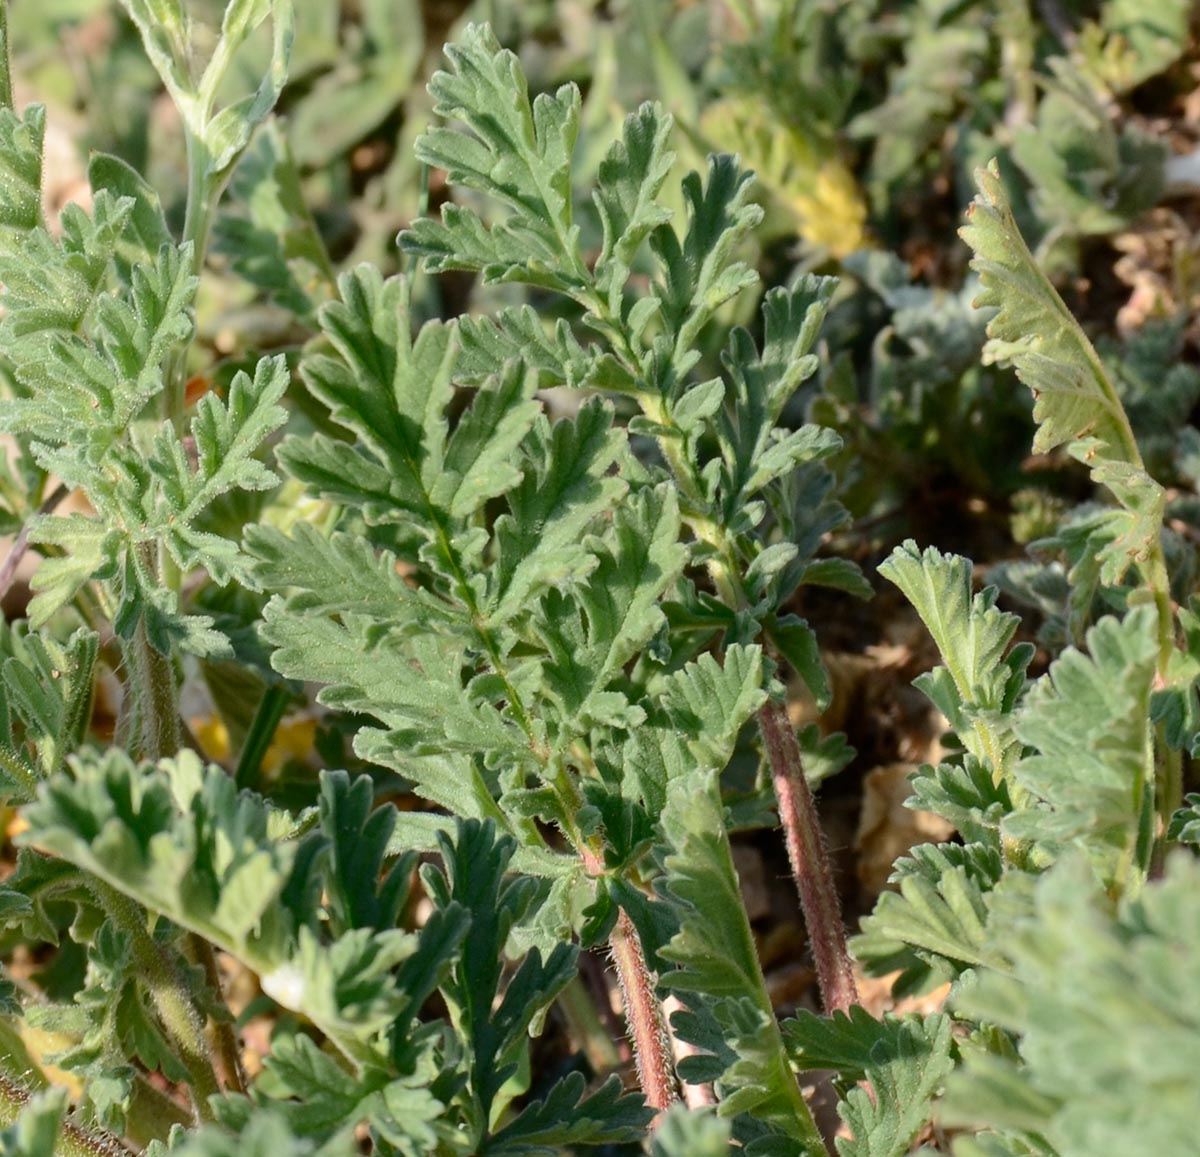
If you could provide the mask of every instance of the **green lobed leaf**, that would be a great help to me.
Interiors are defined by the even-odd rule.
[[[0,770],[12,779],[14,762],[23,773],[9,785],[10,799],[24,802],[32,798],[31,783],[59,772],[65,758],[81,745],[91,714],[94,669],[100,646],[97,634],[81,628],[63,645],[51,638],[2,625],[0,629],[0,654],[8,653],[0,665]]]
[[[766,691],[763,685],[762,652],[760,647],[736,644],[726,647],[720,665],[712,654],[706,653],[664,678],[655,688],[655,695],[673,731],[685,741],[692,758],[690,767],[722,771],[732,756],[737,738],[742,728],[766,700]]]
[[[1025,698],[1016,719],[1016,735],[1032,749],[1014,765],[1013,778],[1031,800],[1004,820],[1004,831],[1015,838],[1037,841],[1053,856],[1069,843],[1084,847],[1105,880],[1123,887],[1137,843],[1147,794],[1153,791],[1155,761],[1150,706],[1157,656],[1153,608],[1143,607],[1131,611],[1122,622],[1107,616],[1087,633],[1088,655],[1069,647]]]
[[[136,266],[128,294],[100,294],[89,309],[88,335],[63,331],[52,286],[38,286],[35,299],[21,301],[0,330],[4,350],[15,363],[17,375],[33,396],[5,400],[0,409],[0,424],[10,432],[28,434],[38,440],[35,458],[69,485],[84,488],[98,505],[114,489],[95,468],[122,437],[150,399],[163,390],[162,364],[168,352],[192,333],[192,323],[189,311],[196,285],[189,247],[164,246],[154,262]]]
[[[728,476],[726,502],[742,503],[791,467],[818,454],[829,454],[841,446],[833,432],[810,426],[788,434],[776,429],[782,410],[803,381],[815,374],[818,359],[813,351],[837,281],[810,275],[800,279],[791,289],[776,288],[767,294],[763,302],[764,341],[760,354],[747,330],[735,327],[721,358],[732,380],[735,406],[727,411],[719,429]]]
[[[396,810],[386,807],[375,809],[371,779],[363,775],[352,782],[345,771],[322,772],[319,803],[321,828],[328,839],[328,869],[325,889],[335,931],[366,927],[382,931],[396,927],[407,898],[409,878],[414,869],[414,861],[401,857],[384,872],[384,862],[390,848]]]
[[[46,117],[45,106],[31,104],[21,117],[10,107],[0,108],[0,171],[3,175],[0,185],[0,228],[20,233],[38,228],[43,223],[41,191],[42,185],[42,159]]]
[[[860,934],[850,940],[851,951],[872,975],[881,975],[899,968],[905,972],[896,985],[897,992],[916,991],[934,978],[947,979],[995,959],[988,946],[989,898],[999,876],[999,858],[994,849],[977,845],[967,850],[956,845],[920,845],[910,859],[899,861],[894,877],[900,889],[881,894],[872,913],[862,921]]]
[[[719,1034],[717,1046],[727,1059],[699,1079],[716,1080],[721,1116],[750,1113],[770,1130],[801,1146],[803,1152],[820,1153],[824,1146],[791,1070],[766,989],[736,876],[715,772],[696,772],[670,782],[660,824],[671,851],[666,859],[665,898],[679,920],[679,931],[660,954],[678,968],[662,977],[663,986],[678,994],[686,1007],[701,1001],[697,1015],[675,1015],[673,1025],[682,1038],[713,1052],[711,1033]],[[691,1030],[704,1023],[704,1013],[710,1017],[705,1033],[697,1034]]]
[[[850,1128],[851,1137],[836,1140],[841,1157],[900,1157],[908,1153],[919,1131],[928,1123],[933,1099],[953,1067],[951,1019],[943,1015],[872,1018],[862,1007],[853,1007],[848,1014],[836,1012],[828,1019],[804,1011],[781,1026],[793,1062],[801,1069],[833,1069],[851,1081],[869,1081],[871,1091],[855,1088],[838,1107],[839,1114]]]
[[[640,708],[631,716],[625,695],[608,689],[628,661],[646,646],[665,621],[659,600],[680,574],[686,561],[686,548],[679,542],[680,518],[674,488],[664,485],[639,491],[616,510],[609,533],[587,543],[596,560],[596,567],[575,591],[549,591],[543,599],[536,628],[550,655],[542,670],[548,693],[565,720],[586,726],[590,720],[614,722],[642,717]]]
[[[671,358],[676,379],[680,384],[695,358],[694,348],[699,334],[723,304],[757,281],[757,274],[746,263],[732,258],[736,249],[762,219],[762,209],[750,200],[753,175],[741,169],[735,157],[724,154],[709,156],[706,181],[694,172],[685,176],[682,187],[688,216],[682,241],[668,224],[660,225],[651,233],[650,242],[662,270],[663,280],[653,287],[665,326],[673,337]]]
[[[234,489],[249,491],[270,489],[278,484],[279,478],[255,457],[267,438],[287,421],[287,411],[279,405],[290,378],[283,355],[259,361],[253,379],[240,370],[231,383],[227,403],[210,391],[199,402],[189,427],[195,458],[189,461],[189,450],[168,424],[159,429],[148,465],[151,476],[150,488],[139,504],[146,520],[140,533],[153,532],[184,571],[203,565],[214,581],[223,585],[234,578],[244,579],[249,561],[234,542],[200,529],[196,521],[215,500]]]
[[[295,33],[295,14],[292,0],[229,0],[222,22],[221,37],[206,66],[198,86],[198,100],[191,101],[187,79],[173,95],[181,112],[204,143],[207,181],[214,183],[224,181],[249,144],[253,132],[271,113],[286,83]],[[272,22],[271,55],[254,92],[232,102],[214,114],[211,107],[212,96],[217,92],[239,47],[269,15]],[[168,72],[163,75],[169,89],[180,82]],[[141,30],[149,48],[150,42],[148,31],[144,25]]]
[[[593,199],[600,217],[603,233],[603,244],[595,265],[595,277],[598,288],[620,312],[620,299],[639,249],[652,231],[670,221],[671,213],[656,200],[672,166],[675,156],[668,148],[673,120],[658,104],[644,103],[624,120],[622,136],[610,146],[597,171]]]
[[[639,1093],[624,1094],[619,1078],[613,1074],[597,1091],[585,1097],[586,1083],[581,1073],[573,1073],[554,1084],[545,1097],[529,1104],[508,1124],[487,1139],[480,1151],[481,1157],[516,1157],[526,1154],[552,1157],[568,1145],[607,1145],[640,1142],[654,1114]]]
[[[652,1138],[650,1150],[652,1157],[730,1157],[731,1124],[708,1110],[690,1110],[680,1106],[673,1106],[663,1117]]]
[[[973,263],[983,287],[975,305],[994,308],[998,311],[989,324],[985,357],[1010,364],[1035,395],[1034,417],[1040,427],[1034,442],[1034,452],[1046,452],[1069,441],[1095,439],[1095,459],[1142,466],[1135,441],[1117,394],[1093,348],[1066,305],[1037,266],[1017,228],[995,165],[975,172],[980,191],[968,212],[968,224],[959,232],[976,254]]]
[[[438,1140],[438,1125],[447,1109],[428,1087],[436,1077],[436,1062],[426,1041],[414,1066],[416,1070],[396,1079],[381,1069],[354,1076],[304,1034],[276,1034],[262,1074],[252,1089],[253,1104],[242,1098],[226,1097],[218,1107],[218,1116],[227,1126],[244,1128],[263,1115],[279,1116],[295,1134],[312,1144],[320,1143],[320,1154],[355,1146],[355,1131],[364,1123],[374,1138],[383,1140],[399,1154],[429,1154]]]
[[[444,872],[427,869],[422,878],[440,908],[456,902],[472,914],[462,952],[442,987],[457,1028],[466,1044],[471,1102],[466,1108],[467,1119],[480,1142],[490,1121],[492,1106],[505,1082],[514,1074],[526,1031],[542,1009],[549,1004],[574,973],[576,948],[560,942],[544,961],[538,949],[532,949],[501,989],[504,947],[510,933],[534,901],[536,888],[530,877],[504,877],[516,845],[510,836],[498,836],[492,822],[461,821],[455,842],[441,838]]]
[[[361,506],[369,521],[394,521],[406,515],[429,528],[430,534],[474,513],[488,500],[511,489],[520,480],[514,453],[538,414],[533,378],[516,369],[477,392],[475,402],[450,433],[445,411],[453,396],[451,376],[456,354],[450,327],[428,323],[413,340],[409,334],[408,283],[402,277],[385,281],[374,268],[363,266],[339,279],[340,301],[327,304],[320,312],[321,325],[337,356],[317,355],[306,359],[301,370],[309,389],[330,408],[333,420],[358,436],[369,456],[320,435],[309,443],[287,438],[278,455],[290,472],[328,498]]]
[[[514,54],[501,48],[488,25],[469,24],[445,52],[452,70],[436,72],[429,85],[436,115],[463,122],[470,134],[440,127],[428,130],[415,143],[420,161],[446,170],[450,183],[480,190],[507,205],[513,212],[502,225],[488,230],[472,212],[446,205],[440,224],[423,220],[400,236],[403,249],[425,256],[428,269],[469,268],[484,270],[489,278],[522,279],[570,290],[587,277],[578,253],[578,228],[572,221],[571,159],[579,127],[580,92],[574,84],[563,85],[556,93],[541,93],[530,103],[526,79]]]
[[[508,511],[497,520],[494,531],[497,555],[488,593],[488,619],[494,627],[515,617],[546,590],[561,586],[597,567],[597,559],[582,539],[598,517],[612,510],[627,488],[608,471],[624,446],[624,438],[612,428],[612,406],[596,398],[586,402],[574,418],[550,424],[543,416],[535,423],[525,441],[528,460],[520,483],[505,495]]]
[[[278,122],[271,120],[262,126],[236,168],[231,183],[229,196],[214,224],[213,249],[228,257],[238,276],[269,296],[273,301],[311,324],[318,309],[336,289],[336,279],[322,238],[304,200],[297,162]]]
[[[1184,799],[1184,806],[1180,808],[1172,815],[1167,834],[1168,839],[1184,843],[1200,845],[1200,793],[1188,793]]]
[[[71,1043],[52,1054],[55,1066],[74,1073],[84,1083],[83,1099],[87,1116],[102,1127],[122,1132],[126,1129],[136,1072],[131,1062],[139,1062],[151,1071],[159,1070],[170,1081],[183,1081],[188,1073],[158,1022],[148,978],[132,957],[128,936],[107,920],[91,935],[87,950],[87,980],[69,1005],[38,1004],[28,1009],[29,1024],[50,1035],[59,1034]]]
[[[984,350],[985,359],[1011,365],[1035,397],[1033,416],[1039,427],[1032,448],[1044,453],[1064,444],[1092,469],[1094,481],[1111,489],[1127,515],[1123,526],[1106,552],[1105,582],[1117,582],[1132,560],[1144,562],[1153,555],[1161,558],[1160,537],[1165,500],[1162,487],[1146,472],[1135,437],[1117,391],[1090,341],[1031,255],[1019,231],[994,164],[975,173],[980,192],[968,211],[968,224],[959,232],[975,252],[973,263],[983,287],[975,305],[998,309],[988,326],[989,339]]]
[[[40,331],[74,331],[80,327],[105,287],[111,260],[117,250],[136,203],[129,198],[115,198],[103,190],[96,191],[90,216],[74,203],[68,203],[61,215],[62,236],[56,239],[43,228],[34,227],[0,247],[0,275],[3,279],[6,312],[3,333],[7,345],[19,338]]]
[[[782,657],[806,686],[820,712],[829,706],[831,694],[828,676],[820,656],[816,634],[805,620],[793,615],[773,617],[766,625],[766,629]]]
[[[997,839],[1001,820],[1014,809],[1007,784],[995,782],[988,768],[973,756],[967,755],[961,765],[942,763],[935,767],[924,765],[910,778],[914,794],[904,805],[915,810],[932,812],[951,822],[968,843]]]
[[[601,354],[595,348],[581,346],[564,318],[549,326],[531,306],[501,309],[494,317],[464,315],[456,321],[462,348],[456,366],[456,380],[472,383],[501,372],[506,363],[512,360],[520,360],[537,373],[539,389],[565,385],[580,388],[588,386]]]
[[[154,260],[163,245],[171,243],[172,237],[164,215],[159,194],[137,171],[118,157],[97,152],[88,161],[88,179],[94,193],[120,200],[132,201],[132,205],[113,254],[116,269],[124,285],[131,284],[133,266]]]
[[[274,1111],[263,1111],[248,1117],[235,1132],[210,1125],[186,1132],[169,1150],[163,1147],[151,1157],[165,1157],[168,1152],[173,1157],[318,1157],[353,1157],[359,1150],[352,1137],[338,1139],[317,1149],[312,1140],[295,1132],[282,1115]]]
[[[119,564],[120,534],[107,528],[100,519],[78,514],[43,520],[35,520],[30,523],[29,541],[34,544],[61,547],[67,552],[63,556],[44,560],[29,582],[34,595],[28,607],[30,621],[35,627],[43,625],[53,613],[72,599],[82,586],[98,573],[113,573]]]
[[[1007,651],[1019,623],[1017,616],[996,609],[997,589],[990,587],[971,595],[971,562],[959,556],[945,555],[932,546],[921,553],[911,539],[895,549],[879,570],[880,575],[899,586],[929,630],[946,665],[916,683],[948,718],[963,744],[997,779],[1007,772],[1020,752],[1009,715],[1024,684],[1026,666],[1032,657],[1032,648],[1022,644]]]
[[[134,765],[121,751],[115,749],[104,754],[86,753],[72,760],[72,775],[59,775],[42,786],[37,801],[26,808],[29,841],[91,872],[152,908],[223,943],[240,946],[252,942],[267,956],[278,950],[286,930],[276,922],[264,927],[261,921],[285,885],[294,848],[266,841],[266,809],[247,795],[239,797],[230,779],[214,767],[205,772],[195,755],[185,752],[172,764],[178,775],[169,783],[163,771]]]
[[[985,1126],[1024,1133],[1035,1152],[1080,1157],[1098,1152],[1186,1152],[1191,1143],[1190,1121],[1197,1087],[1196,973],[1178,964],[1196,953],[1200,875],[1195,860],[1183,854],[1169,859],[1164,878],[1148,884],[1135,899],[1116,905],[1104,894],[1085,860],[1070,857],[1040,878],[1033,892],[1031,909],[995,926],[992,934],[1003,963],[958,993],[955,1009],[1015,1034],[1019,1056],[1006,1058],[976,1050],[967,1053],[965,1070],[950,1081],[942,1117],[949,1125]]]
[[[71,760],[72,772],[49,779],[24,814],[31,826],[22,838],[91,873],[147,908],[226,950],[259,974],[263,990],[284,1006],[311,1018],[328,1033],[368,1039],[405,1009],[407,998],[397,989],[393,970],[413,955],[418,943],[407,932],[356,927],[327,944],[314,933],[323,915],[317,907],[323,881],[312,875],[320,836],[303,843],[272,838],[271,813],[259,796],[238,791],[231,778],[219,767],[204,767],[191,751],[156,765],[135,766],[119,749],[102,754],[84,752]]]
[[[270,526],[258,523],[246,529],[245,549],[253,559],[252,581],[261,588],[288,592],[285,603],[289,615],[358,615],[383,630],[400,632],[437,623],[450,630],[464,617],[459,609],[409,584],[399,573],[396,555],[388,551],[376,552],[364,538],[340,532],[326,538],[308,522],[296,522],[289,536]]]
[[[927,1125],[932,1101],[953,1067],[951,1056],[951,1020],[947,1017],[935,1015],[922,1024],[911,1023],[911,1031],[899,1033],[895,1041],[877,1051],[867,1072],[871,1085],[871,1093],[861,1087],[852,1090],[838,1110],[852,1133],[852,1140],[837,1139],[839,1157],[901,1157],[910,1152],[915,1137]]]
[[[367,713],[387,724],[394,734],[389,742],[407,744],[409,753],[415,756],[460,753],[501,756],[523,766],[533,759],[526,740],[492,701],[476,698],[462,685],[463,646],[423,635],[410,641],[379,638],[371,623],[356,619],[342,625],[326,617],[292,615],[285,601],[276,595],[264,609],[263,638],[275,648],[271,662],[280,674],[327,684],[318,694],[319,701],[339,709]]]

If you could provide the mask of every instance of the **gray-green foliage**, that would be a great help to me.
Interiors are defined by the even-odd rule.
[[[1163,488],[1147,474],[1129,419],[1098,356],[1024,246],[994,171],[980,172],[981,194],[964,234],[974,249],[984,288],[979,303],[994,307],[985,356],[1010,360],[1035,395],[1036,449],[1065,445],[1120,504],[1093,512],[1067,580],[1088,585],[1081,603],[1090,604],[1097,589],[1122,587],[1124,615],[1104,615],[1033,682],[1026,677],[1033,648],[1014,641],[1020,620],[998,609],[994,586],[973,594],[969,561],[905,542],[880,569],[908,597],[932,635],[945,664],[917,682],[947,718],[961,751],[937,768],[924,767],[914,776],[911,806],[931,809],[955,823],[963,843],[919,846],[894,866],[895,891],[883,895],[852,946],[870,972],[902,968],[900,988],[919,989],[950,979],[949,1008],[973,1030],[960,1045],[966,1068],[949,1080],[944,1120],[990,1130],[954,1143],[956,1155],[1136,1152],[1146,1143],[1183,1151],[1186,1126],[1172,1102],[1176,1092],[1150,1090],[1159,1070],[1139,1070],[1125,1020],[1147,1036],[1143,1048],[1181,1055],[1174,1039],[1188,1032],[1178,970],[1159,967],[1169,958],[1186,959],[1191,920],[1178,909],[1195,863],[1177,853],[1164,880],[1154,879],[1167,840],[1189,840],[1191,811],[1181,806],[1178,749],[1191,745],[1195,675],[1190,612],[1171,607],[1162,534]],[[814,1025],[800,1037],[807,1050],[823,1039]]]
[[[952,1020],[939,1013],[925,1018],[887,1016],[881,1024],[859,1007],[847,1014],[836,1014],[828,1021],[809,1014],[783,1022],[784,1037],[792,1046],[793,1059],[801,1068],[834,1070],[843,1081],[870,1081],[871,1094],[861,1087],[853,1089],[838,1110],[851,1132],[851,1140],[837,1139],[839,1157],[898,1157],[909,1152],[914,1139],[929,1119],[931,1101],[939,1092],[953,1065]]]
[[[748,1115],[755,1125],[754,1133],[788,1141],[806,1153],[820,1153],[821,1142],[790,1072],[789,1062],[766,990],[735,873],[728,838],[723,829],[718,787],[712,774],[683,777],[672,783],[661,823],[674,851],[666,860],[665,890],[680,916],[680,930],[662,950],[662,956],[679,967],[666,978],[672,992],[681,996],[688,1009],[672,1018],[677,1036],[704,1051],[680,1064],[682,1079],[699,1083],[714,1082],[720,1096],[720,1116]],[[724,930],[719,944],[711,938],[714,927]]]
[[[1177,963],[1193,959],[1197,950],[1196,863],[1183,855],[1169,861],[1165,876],[1135,900],[1116,905],[1104,896],[1082,860],[1066,861],[1038,881],[1024,911],[997,918],[993,936],[1005,964],[962,989],[954,1001],[955,1010],[1016,1035],[1019,1052],[976,1044],[965,1051],[966,1068],[949,1083],[946,1120],[983,1124],[1046,1146],[1032,1151],[1079,1157],[1098,1150],[1132,1154],[1149,1147],[1162,1152],[1186,1152],[1192,1142],[1188,1119],[1193,1103],[1196,1042],[1194,970]],[[1028,1152],[1016,1146],[1000,1152]]]
[[[130,640],[140,624],[159,652],[176,642],[201,655],[229,650],[207,616],[184,614],[175,591],[160,584],[157,555],[160,545],[183,570],[203,566],[219,584],[244,577],[243,560],[235,544],[204,531],[200,522],[209,505],[232,490],[266,490],[279,481],[256,457],[261,445],[287,418],[278,402],[288,382],[282,359],[263,359],[252,376],[238,375],[226,401],[206,396],[188,426],[170,417],[175,359],[190,339],[200,236],[174,243],[153,190],[117,160],[98,158],[90,167],[93,201],[90,215],[73,203],[64,210],[57,238],[47,229],[40,203],[44,111],[34,105],[22,118],[11,108],[0,109],[0,138],[8,180],[0,213],[0,275],[5,286],[5,313],[0,332],[0,351],[17,388],[0,406],[0,428],[17,439],[38,471],[85,495],[94,513],[41,514],[29,519],[29,540],[51,553],[33,580],[32,622],[42,624],[96,578],[108,584],[117,633]],[[251,106],[232,106],[208,121],[211,105],[195,108],[192,129],[220,155],[208,158],[205,179],[219,186],[221,167],[231,165],[277,96],[278,85],[263,89]],[[159,52],[156,62],[188,90],[166,40],[181,35],[182,10],[159,13],[135,4],[132,11]],[[231,4],[222,41],[205,83],[214,88],[239,41],[273,11],[261,3],[253,13]],[[289,5],[277,5],[275,26],[285,26]]]
[[[319,312],[325,343],[301,364],[306,385],[353,440],[322,434],[284,440],[278,456],[295,479],[356,515],[384,554],[360,540],[252,527],[246,539],[259,585],[275,591],[263,627],[279,672],[324,683],[321,700],[374,718],[354,739],[358,755],[401,772],[423,797],[463,817],[489,817],[519,842],[520,862],[549,881],[549,900],[524,936],[551,954],[563,936],[605,937],[623,908],[649,930],[685,901],[673,887],[654,903],[641,890],[655,842],[671,847],[690,831],[725,822],[704,798],[671,792],[694,768],[723,769],[743,725],[763,703],[770,673],[761,644],[772,637],[815,686],[824,680],[806,623],[778,609],[803,580],[864,590],[853,567],[811,559],[823,532],[841,521],[820,463],[838,444],[821,428],[780,429],[781,411],[817,366],[812,351],[832,284],[812,277],[765,297],[761,347],[737,328],[724,352],[724,377],[697,379],[697,340],[725,302],[755,282],[734,248],[759,215],[732,157],[718,157],[682,185],[689,215],[679,228],[659,195],[669,169],[670,118],[649,104],[631,116],[600,168],[594,202],[605,240],[598,260],[584,262],[572,198],[571,157],[580,97],[571,85],[530,102],[517,63],[484,28],[470,28],[430,87],[442,112],[465,121],[471,135],[439,127],[418,142],[422,157],[447,169],[452,182],[488,193],[508,211],[497,221],[451,202],[439,222],[417,221],[401,243],[433,270],[466,269],[560,293],[584,311],[548,333],[529,310],[412,329],[408,281],[361,268],[340,279],[340,298]],[[722,1109],[749,1138],[768,1132],[814,1144],[818,1137],[780,1046],[764,1049],[753,1039],[771,1013],[762,993],[720,1021],[718,1053],[730,1056]],[[534,393],[547,385],[589,386],[633,396],[643,412],[623,427],[611,402],[592,396],[571,415],[552,419]],[[598,858],[608,871],[598,878],[550,847],[535,819],[555,825],[585,862]],[[652,292],[636,300],[631,291],[635,264],[656,262]],[[424,847],[438,823],[402,825]],[[661,453],[648,456],[630,435],[656,439]],[[706,570],[720,597],[701,594]],[[676,948],[660,948],[664,968]]]
[[[34,1004],[18,981],[1,975],[0,1149],[25,1155],[114,1151],[122,1137],[151,1154],[350,1154],[365,1135],[377,1154],[512,1157],[637,1144],[658,1157],[824,1153],[800,1080],[808,1070],[832,1070],[844,1157],[903,1157],[921,1140],[960,1157],[1186,1151],[1195,1096],[1195,862],[1164,843],[1196,844],[1198,797],[1182,798],[1181,753],[1200,746],[1200,623],[1195,606],[1176,613],[1162,532],[1168,494],[1148,471],[1120,390],[1026,247],[995,172],[985,172],[968,229],[990,316],[985,357],[1010,364],[1035,393],[1036,450],[1065,447],[1118,502],[1061,524],[1073,643],[1031,682],[1033,650],[991,586],[975,592],[969,560],[905,542],[881,567],[929,627],[943,664],[918,681],[954,734],[944,761],[913,776],[913,804],[950,820],[959,839],[911,849],[853,943],[868,973],[899,971],[898,994],[952,982],[946,1012],[876,1019],[862,1009],[776,1020],[734,867],[730,830],[777,802],[764,776],[731,799],[726,774],[789,663],[823,707],[831,694],[813,630],[790,607],[804,585],[871,593],[853,563],[817,554],[846,521],[830,466],[843,444],[809,414],[835,280],[808,272],[761,295],[747,245],[762,218],[752,174],[725,153],[678,178],[673,120],[658,103],[641,104],[605,148],[574,83],[532,96],[520,62],[483,26],[467,26],[429,87],[438,123],[415,142],[420,162],[445,171],[451,192],[438,219],[415,219],[398,240],[410,268],[394,277],[361,263],[337,276],[303,196],[302,167],[340,151],[402,100],[420,45],[389,43],[415,7],[363,4],[364,53],[349,70],[316,78],[288,138],[265,120],[281,92],[296,31],[311,70],[330,63],[312,45],[334,9],[279,0],[230,0],[208,59],[180,0],[128,0],[124,5],[181,116],[190,151],[186,236],[175,238],[157,191],[122,160],[93,158],[91,212],[70,206],[54,232],[41,211],[43,111],[0,109],[0,349],[6,384],[0,414],[19,464],[4,475],[6,512],[41,555],[28,625],[0,631],[0,791],[23,810],[19,862],[0,890],[0,926],[14,942],[75,945],[80,974]],[[178,744],[177,677],[190,655],[254,657],[328,708],[320,752],[336,762],[342,734],[373,776],[324,771],[306,810],[288,811]],[[630,1020],[670,994],[675,1037],[697,1049],[664,1077],[711,1090],[712,1110],[655,1112],[616,1078],[539,1071],[533,1038],[579,972],[579,952],[604,944],[645,953]],[[183,390],[212,215],[228,179],[240,206],[215,226],[217,249],[311,341],[232,373],[185,418]],[[914,140],[943,127],[955,103],[941,85],[906,103],[930,59],[978,69],[992,42],[979,17],[923,3],[905,18],[919,33],[866,135],[904,103],[904,138],[876,149],[876,183],[893,182]],[[924,299],[897,323],[915,354],[878,380],[908,386],[945,351],[958,369],[973,358],[979,325],[962,306]],[[238,1046],[212,955],[215,948],[254,976],[277,1027],[255,1080],[216,1072]],[[1112,131],[1091,142],[1109,165],[1075,180],[1026,133],[1013,152],[1045,194],[1047,220],[1111,178],[1127,193],[1133,156]],[[1095,26],[1129,46],[1093,62],[1114,85],[1162,66],[1180,35],[1175,6],[1158,26],[1113,3]],[[462,270],[533,303],[424,323],[431,274]],[[9,1017],[65,1041],[48,1059],[84,1083],[75,1106],[25,1085]],[[94,677],[118,669],[129,697],[116,747],[88,743]],[[263,504],[240,538],[223,530],[240,494],[269,495],[286,475],[312,520]],[[845,742],[806,728],[797,740],[812,783],[846,763]],[[257,770],[278,718],[266,696],[245,737]],[[1132,211],[1133,197],[1076,224],[1105,231]],[[154,1088],[152,1072],[189,1090],[191,1118]],[[760,43],[729,59],[743,70],[782,63]],[[51,477],[88,506],[58,515]],[[426,810],[401,811],[378,797],[400,786]],[[967,1127],[947,1148],[928,1130],[931,1120]],[[1039,113],[1061,120],[1066,86]],[[779,45],[803,38],[778,17]]]

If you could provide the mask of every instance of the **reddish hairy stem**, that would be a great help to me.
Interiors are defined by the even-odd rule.
[[[609,945],[615,966],[640,1085],[649,1105],[661,1113],[679,1100],[673,1067],[671,1041],[638,931],[626,912],[621,910],[609,939]],[[592,848],[585,846],[580,850],[586,869],[593,875],[601,875],[604,870],[600,856]]]
[[[772,776],[793,875],[795,879],[812,949],[825,1012],[846,1011],[859,1000],[848,953],[839,899],[834,886],[831,865],[816,811],[815,801],[805,779],[799,746],[784,703],[770,699],[757,713]]]
[[[670,1041],[660,1004],[646,962],[643,947],[636,927],[625,912],[621,911],[610,938],[610,946],[617,971],[640,1084],[648,1104],[656,1110],[663,1111],[678,1101]]]

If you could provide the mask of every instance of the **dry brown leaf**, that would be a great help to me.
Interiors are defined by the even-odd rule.
[[[912,793],[909,778],[916,769],[916,764],[901,762],[876,767],[864,777],[862,810],[856,840],[858,878],[867,894],[877,895],[885,889],[895,860],[919,843],[944,841],[955,830],[949,822],[933,813],[908,809],[904,804]]]

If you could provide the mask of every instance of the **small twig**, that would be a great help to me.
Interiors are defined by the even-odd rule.
[[[0,566],[0,600],[6,595],[14,580],[21,561],[28,549],[29,520],[26,520],[15,538],[7,556]],[[68,493],[66,485],[61,483],[43,502],[36,511],[37,515],[44,515],[52,512]]]

